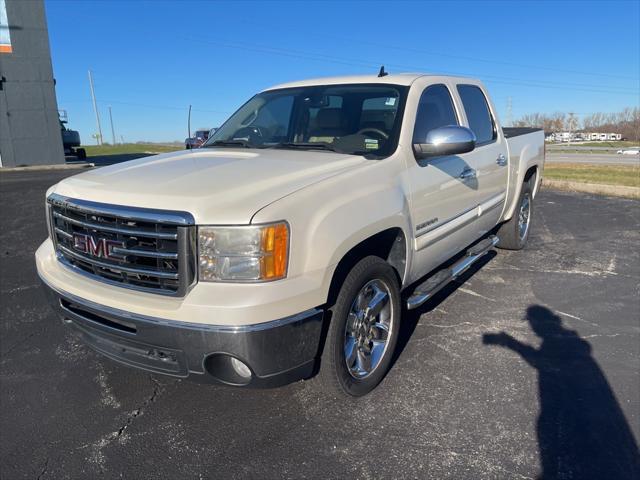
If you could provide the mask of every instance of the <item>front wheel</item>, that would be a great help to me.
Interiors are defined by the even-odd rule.
[[[533,212],[533,199],[531,186],[529,182],[525,182],[522,187],[518,205],[511,219],[501,225],[497,233],[499,241],[497,245],[498,248],[513,250],[519,250],[525,247],[529,237],[531,220]]]
[[[322,356],[319,376],[323,386],[333,394],[344,394],[357,397],[367,394],[377,386],[387,373],[397,341],[400,323],[401,312],[400,291],[397,277],[392,267],[379,257],[369,256],[358,262],[347,275],[339,292],[335,303],[330,309],[330,323]]]

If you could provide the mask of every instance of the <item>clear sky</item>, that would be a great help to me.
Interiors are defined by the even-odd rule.
[[[295,2],[77,1],[45,0],[59,108],[68,110],[71,127],[79,130],[85,144],[96,130],[86,70],[92,69],[105,140],[111,141],[107,107],[111,104],[117,137],[129,141],[182,141],[187,134],[187,105],[193,104],[192,128],[217,126],[254,93],[276,83],[312,77],[376,72],[383,63],[391,73],[414,71],[470,75],[482,79],[490,90],[503,122],[507,119],[507,101],[511,96],[513,117],[532,112],[572,111],[581,116],[597,111],[611,112],[640,105],[640,1],[432,2]]]

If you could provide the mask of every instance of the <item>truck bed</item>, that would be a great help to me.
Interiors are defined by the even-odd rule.
[[[542,128],[520,127],[503,127],[503,132],[506,139],[510,138],[531,133],[538,131],[542,131]]]

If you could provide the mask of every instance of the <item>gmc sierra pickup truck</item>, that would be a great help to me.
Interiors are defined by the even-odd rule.
[[[236,386],[267,387],[316,376],[330,393],[360,396],[372,390],[386,375],[397,342],[403,310],[420,306],[495,246],[515,250],[524,248],[530,232],[533,205],[544,165],[544,139],[542,130],[502,128],[486,90],[479,81],[460,77],[414,74],[330,78],[289,83],[270,88],[249,99],[200,149],[163,154],[96,169],[63,180],[49,189],[45,197],[49,236],[36,252],[37,269],[55,310],[92,348],[114,360],[152,372]]]

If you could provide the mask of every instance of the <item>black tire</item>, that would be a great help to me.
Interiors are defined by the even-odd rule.
[[[84,148],[80,148],[76,149],[77,158],[80,160],[84,160],[87,158],[86,151]]]
[[[340,289],[335,302],[329,310],[330,322],[321,359],[320,371],[318,377],[324,391],[333,395],[346,395],[357,397],[367,394],[380,383],[388,371],[398,337],[400,327],[401,307],[399,283],[395,272],[391,266],[379,257],[368,256],[358,262],[347,275]],[[386,345],[378,362],[364,378],[357,378],[350,372],[345,355],[347,319],[359,293],[373,283],[387,288],[389,309],[385,309],[384,315],[389,327],[386,336]],[[382,322],[380,314],[372,318],[378,322]],[[384,333],[381,329],[376,331]]]
[[[501,225],[497,233],[499,241],[497,245],[498,248],[510,250],[521,250],[526,246],[531,230],[531,221],[533,217],[533,202],[532,189],[529,181],[523,183],[518,203],[513,215],[511,219]],[[521,232],[520,216],[524,203],[528,201],[528,220],[526,229],[523,236]]]

